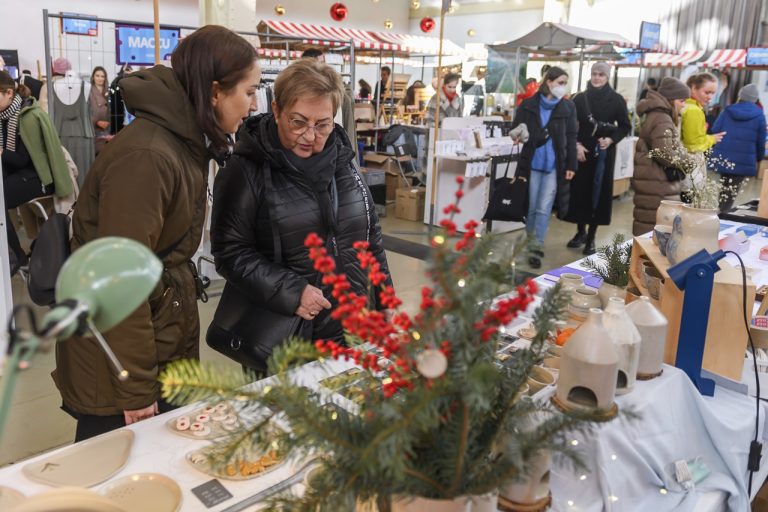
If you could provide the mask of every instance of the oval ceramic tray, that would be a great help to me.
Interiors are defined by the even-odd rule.
[[[230,406],[226,404],[226,408],[221,410],[215,410],[215,406],[209,406],[203,407],[188,414],[178,416],[169,420],[165,423],[166,427],[172,432],[181,436],[198,440],[210,440],[219,438],[228,435],[242,427],[240,420],[235,410]],[[204,434],[199,431],[196,433],[190,429],[180,430],[177,426],[179,420],[183,418],[187,419],[189,425],[194,424],[200,415],[205,415],[208,419],[208,421],[200,423],[209,429],[208,433]],[[227,423],[223,420],[218,420],[212,419],[216,417],[220,418],[227,415],[236,418],[234,422]],[[213,412],[209,408],[214,408]]]
[[[65,487],[46,492],[27,498],[13,508],[11,512],[126,512],[126,510],[113,501],[86,489],[71,487]]]
[[[0,486],[0,511],[5,510],[9,510],[13,506],[19,503],[24,500],[24,495],[18,491],[14,489],[4,486]]]
[[[177,512],[180,508],[182,497],[182,492],[178,484],[172,479],[164,475],[155,473],[140,473],[126,476],[111,482],[101,489],[100,494],[110,499],[129,512]]]
[[[41,460],[23,466],[22,471],[25,475],[32,480],[57,487],[69,486],[80,487],[90,487],[105,481],[125,466],[129,457],[135,434],[130,430],[117,430],[73,445]]]
[[[247,480],[263,476],[273,471],[278,468],[284,463],[284,459],[276,459],[267,455],[250,457],[243,468],[238,462],[233,462],[228,464],[223,468],[218,469],[213,467],[206,455],[206,449],[200,449],[187,454],[186,459],[194,468],[202,472],[215,477],[231,480]]]

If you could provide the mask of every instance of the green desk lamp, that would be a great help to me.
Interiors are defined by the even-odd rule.
[[[27,367],[36,350],[50,348],[54,340],[64,340],[75,334],[91,333],[104,351],[121,380],[127,379],[128,373],[119,362],[101,334],[121,322],[140,306],[155,288],[162,274],[163,265],[153,252],[141,243],[129,239],[116,237],[105,237],[86,244],[70,256],[60,271],[56,285],[57,304],[44,316],[42,329],[38,329],[29,306],[16,306],[9,322],[9,337],[8,356],[2,378],[2,387],[0,393],[0,438],[9,410],[13,391],[18,371]],[[15,317],[23,308],[28,312],[31,326],[31,330],[18,330],[15,324]]]

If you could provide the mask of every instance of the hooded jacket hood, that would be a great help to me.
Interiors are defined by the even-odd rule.
[[[763,110],[754,103],[748,102],[739,102],[726,107],[725,112],[735,120],[740,121],[749,121],[763,114]]]
[[[279,142],[270,131],[270,124],[274,118],[274,114],[260,114],[247,119],[238,133],[238,140],[233,153],[258,162],[265,161],[272,167],[278,169],[293,168]],[[338,161],[348,163],[354,156],[349,139],[345,131],[337,125],[334,125],[334,140],[338,147]]]
[[[674,108],[670,101],[656,91],[649,90],[647,96],[637,104],[637,113],[640,115],[644,115],[652,111],[663,111],[667,113],[671,116]]]
[[[170,131],[183,140],[195,152],[206,153],[205,138],[204,133],[197,123],[195,110],[189,99],[186,91],[181,84],[172,69],[162,66],[155,67],[125,76],[120,82],[123,99],[129,112],[139,118],[143,118]]]

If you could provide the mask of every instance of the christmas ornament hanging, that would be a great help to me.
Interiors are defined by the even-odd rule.
[[[283,16],[286,12],[285,8],[281,5],[279,4],[275,6],[274,9],[275,14],[279,16]]]
[[[388,30],[393,28],[393,23],[390,19],[386,19],[384,23],[384,27]]]
[[[345,20],[348,14],[348,9],[343,3],[337,2],[332,5],[330,9],[330,14],[333,20],[339,22]]]
[[[475,29],[470,29],[467,31],[467,35],[470,37],[474,37],[476,34],[476,33]]]
[[[434,28],[435,26],[435,22],[433,18],[427,17],[425,17],[421,19],[420,24],[420,28],[422,32],[427,33],[431,32]]]
[[[442,351],[435,349],[427,349],[417,355],[416,360],[417,369],[421,375],[429,379],[434,379],[443,375],[447,369],[447,359],[445,355]]]
[[[411,3],[411,8],[414,10],[418,10],[421,6],[421,1],[419,0],[412,0]]]

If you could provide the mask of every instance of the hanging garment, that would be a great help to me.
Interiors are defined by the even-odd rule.
[[[82,187],[85,177],[95,158],[95,135],[88,110],[87,99],[84,93],[84,84],[81,83],[80,93],[76,102],[70,105],[63,103],[54,93],[54,123],[59,135],[62,144],[70,154],[78,169],[78,186]]]

